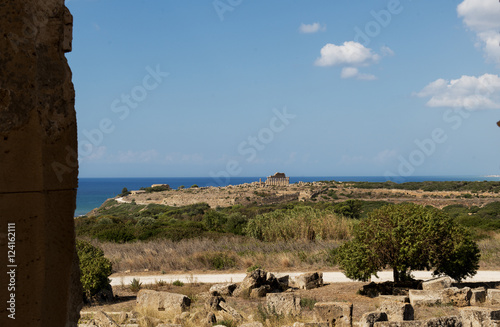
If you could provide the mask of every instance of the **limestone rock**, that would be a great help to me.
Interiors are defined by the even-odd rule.
[[[187,296],[180,294],[165,292],[159,292],[151,290],[143,290],[145,289],[139,291],[137,295],[137,304],[142,307],[151,309],[157,311],[168,311],[176,313],[181,313],[185,311],[190,307],[191,301]]]
[[[494,326],[500,319],[500,310],[495,310],[490,308],[476,307],[466,307],[460,309],[460,313],[463,326],[469,327],[473,327]]]
[[[220,304],[219,304],[223,310],[229,314],[235,319],[238,321],[244,320],[241,314],[225,302],[220,302]]]
[[[496,289],[488,289],[487,292],[487,299],[489,303],[493,305],[497,305],[500,304],[500,290]]]
[[[271,313],[275,313],[279,315],[296,315],[300,314],[301,309],[300,304],[300,298],[295,295],[296,294],[290,293],[271,293],[266,295],[266,304],[267,310],[271,312]]]
[[[451,278],[446,276],[447,277],[442,277],[429,280],[423,282],[422,285],[422,289],[430,291],[441,290],[448,288],[452,286],[452,282]]]
[[[265,271],[260,269],[256,269],[248,274],[244,279],[238,286],[233,293],[236,296],[250,295],[250,293],[253,288],[257,288],[265,284],[267,275]]]
[[[211,310],[218,311],[223,309],[219,306],[220,302],[225,302],[225,300],[222,296],[216,295],[215,295],[211,297],[205,302],[205,307],[207,311]],[[215,294],[217,294],[216,291]]]
[[[234,290],[236,289],[237,285],[234,283],[225,283],[221,284],[217,284],[212,286],[209,291],[212,292],[216,292],[221,295],[231,296]]]
[[[210,312],[210,314],[209,312],[206,318],[206,322],[211,325],[216,322],[216,317],[214,313]]]
[[[353,304],[346,302],[317,302],[314,307],[314,311],[315,321],[320,322],[325,322],[331,326],[352,326],[352,318]]]
[[[263,285],[257,288],[253,288],[250,293],[250,298],[258,298],[265,297],[267,293],[271,292],[271,286],[267,285]]]
[[[486,291],[484,287],[480,287],[478,288],[472,289],[471,292],[470,304],[473,306],[478,305],[476,304],[484,303],[486,300]]]
[[[65,54],[69,49],[71,34],[71,15],[64,4],[64,0],[25,0],[21,1],[1,1],[0,10],[0,116],[0,203],[5,237],[7,232],[7,221],[16,225],[16,262],[20,265],[16,275],[16,320],[9,319],[6,305],[0,306],[0,325],[33,326],[47,325],[72,327],[77,325],[82,300],[78,269],[73,263],[75,254],[74,221],[78,168],[76,117],[74,106],[75,97],[70,71]],[[8,277],[5,273],[0,276],[0,285],[8,285]]]
[[[435,291],[413,290],[409,290],[409,296],[410,302],[412,306],[427,305],[434,305],[442,303],[441,291]]]
[[[315,272],[313,273],[306,273],[296,277],[292,282],[292,286],[300,289],[304,289],[307,290],[312,289],[323,286],[323,275],[322,273]]]
[[[425,321],[425,326],[430,327],[461,327],[463,326],[462,322],[460,318],[455,316],[450,316],[452,317],[446,317],[432,318]]]
[[[381,304],[378,310],[385,313],[387,317],[388,321],[410,321],[414,320],[414,310],[411,304],[402,302],[389,300],[384,300]]]
[[[469,287],[462,288],[460,289],[456,287],[452,287],[441,290],[442,303],[447,304],[451,304],[455,306],[462,307],[470,305],[470,300],[472,292]]]
[[[360,321],[358,326],[361,327],[373,327],[376,321],[377,322],[382,321],[386,321],[388,320],[387,316],[385,312],[369,312],[364,314],[363,315]]]
[[[94,325],[98,327],[119,327],[119,325],[110,318],[107,314],[102,311],[98,311],[94,316],[93,321],[94,319]]]

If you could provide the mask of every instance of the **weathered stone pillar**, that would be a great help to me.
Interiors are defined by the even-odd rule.
[[[74,92],[70,71],[64,53],[71,50],[72,17],[64,5],[64,0],[0,0],[0,259],[0,326],[51,326],[75,326],[81,301],[79,281],[78,262],[75,258],[74,215],[78,171],[76,153],[77,146],[76,119],[74,108]]]

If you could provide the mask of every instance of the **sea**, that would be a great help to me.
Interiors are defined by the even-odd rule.
[[[143,187],[147,187],[153,184],[168,184],[171,188],[175,189],[181,186],[189,187],[195,184],[200,187],[213,186],[220,186],[235,185],[259,181],[259,178],[266,179],[261,177],[241,177],[223,178],[215,179],[211,177],[161,177],[157,178],[80,178],[77,193],[77,203],[75,212],[75,216],[81,216],[100,206],[103,202],[120,194],[124,186],[129,190],[137,190]],[[303,182],[328,181],[332,180],[346,182],[350,181],[381,182],[387,181],[387,177],[383,176],[301,176],[296,177],[290,177],[290,183]],[[406,177],[404,181],[409,182],[436,181],[500,181],[500,175],[476,176],[414,176]]]

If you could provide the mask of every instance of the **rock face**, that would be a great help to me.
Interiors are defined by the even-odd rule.
[[[181,313],[185,311],[190,307],[191,301],[187,296],[180,294],[165,292],[159,292],[151,290],[143,290],[145,289],[139,291],[137,295],[137,304],[140,306],[157,311],[169,311],[175,313]]]
[[[0,308],[0,326],[76,326],[81,304],[81,290],[77,260],[75,262],[74,217],[78,171],[77,150],[76,117],[74,107],[74,92],[70,71],[64,53],[71,50],[72,16],[64,5],[64,0],[13,0],[0,2],[0,30],[2,34],[0,41],[0,194],[1,221],[4,225],[0,239],[1,250],[5,255],[2,264],[6,267],[7,253],[7,223],[15,232],[15,257],[10,264],[14,264],[15,292],[1,291],[0,300],[5,304],[11,294],[15,295],[15,320],[8,317],[11,312],[4,304]],[[0,275],[0,285],[8,285],[10,277],[5,273]]]

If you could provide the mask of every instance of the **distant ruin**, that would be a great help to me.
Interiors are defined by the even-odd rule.
[[[265,182],[265,186],[287,186],[290,184],[289,181],[289,177],[286,177],[285,173],[276,172],[274,175],[268,176],[266,181]]]

